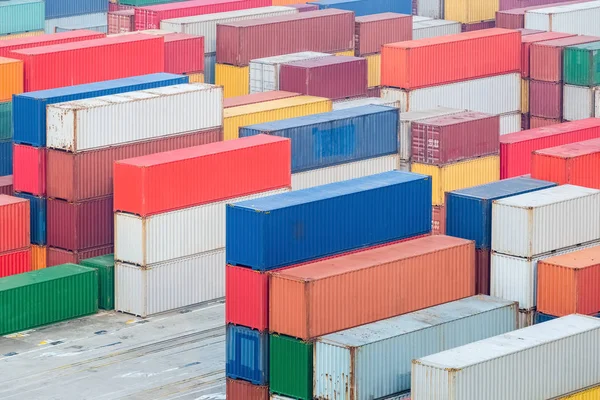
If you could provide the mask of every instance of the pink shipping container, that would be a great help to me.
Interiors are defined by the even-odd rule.
[[[7,176],[0,176],[0,195],[6,195],[11,196],[13,193],[13,178],[12,174]]]
[[[10,52],[16,50],[35,47],[46,46],[65,43],[75,42],[103,38],[107,35],[103,33],[85,30],[75,30],[75,31],[47,34],[38,36],[26,37],[0,41],[0,57],[7,57]]]
[[[30,246],[30,211],[29,200],[5,195],[0,195],[0,253]]]
[[[108,8],[108,12],[120,11],[119,10],[119,4],[115,3],[109,1]]]
[[[31,271],[31,251],[30,246],[26,248],[7,252],[0,253],[0,278],[12,275],[29,272]]]
[[[529,121],[529,129],[533,129],[551,126],[554,125],[561,124],[563,121],[560,119],[551,119],[540,117],[534,116],[530,116]]]
[[[522,36],[521,53],[521,75],[525,78],[530,76],[530,50],[533,43],[575,36],[574,34],[555,32],[545,32],[526,36]]]
[[[478,112],[462,112],[456,114],[417,121],[413,122],[411,127],[412,149],[412,162],[440,165],[476,157],[498,153],[499,149],[500,123],[499,117]]]
[[[327,9],[317,11],[274,17],[233,22],[217,25],[217,42],[216,63],[244,66],[249,65],[250,60],[278,55],[307,51],[331,53],[350,50],[354,48],[354,12],[334,9]]]
[[[285,6],[295,8],[300,12],[316,11],[320,8],[319,7],[318,5],[310,4],[294,4]]]
[[[486,20],[488,21],[483,21],[479,22],[463,24],[461,26],[461,31],[464,32],[469,32],[486,29],[490,29],[495,27],[495,20]]]
[[[140,35],[126,35],[114,37],[19,50],[10,52],[10,58],[16,58],[24,61],[24,91],[27,92],[81,84],[160,72],[164,72],[164,41],[162,36]]]
[[[580,44],[600,41],[600,37],[586,36],[574,36],[565,38],[546,41],[532,44],[530,50],[530,76],[532,80],[536,80],[552,82],[561,82],[563,78],[563,52],[565,47]]]
[[[113,245],[114,220],[112,208],[113,196],[108,196],[85,201],[73,203],[49,198],[47,202],[47,245],[71,251],[79,251],[92,248]]]
[[[17,144],[13,144],[13,185],[14,191],[29,193],[38,196],[45,196],[46,192],[46,149],[42,148]]]
[[[79,153],[72,153],[52,149],[48,149],[47,156],[47,187],[48,197],[74,202],[113,194],[113,165],[115,161],[157,153],[222,141],[223,137],[222,128],[217,128],[198,132],[160,138],[155,140],[110,147]]]
[[[280,68],[280,90],[294,92],[308,95],[329,98],[334,100],[358,96],[366,96],[367,90],[367,61],[363,58],[344,56],[333,56],[329,57],[318,58],[282,64]]]
[[[191,35],[183,33],[173,33],[164,36],[165,46],[165,72],[177,74],[194,73],[204,72],[204,37]]]
[[[270,91],[266,92],[262,92],[246,95],[228,98],[223,100],[223,108],[229,108],[258,103],[299,96],[299,93],[295,93],[283,91]]]
[[[108,34],[117,34],[122,33],[131,32],[135,31],[135,12],[132,8],[131,10],[125,10],[109,12],[108,15]]]
[[[515,29],[524,28],[525,16],[526,11],[531,10],[543,8],[547,8],[547,5],[539,5],[530,7],[507,9],[496,12],[496,27],[501,28],[511,29]],[[591,0],[577,0],[568,2],[554,3],[552,6],[564,5],[582,3]]]
[[[271,6],[271,0],[195,0],[189,1],[171,3],[135,8],[135,16],[136,30],[159,29],[161,20],[175,18],[217,13],[231,11],[260,7]]]
[[[371,54],[380,53],[383,44],[412,40],[412,34],[413,30],[412,21],[412,16],[390,12],[357,17],[355,19],[355,42],[354,49],[356,57]]]
[[[82,260],[114,253],[114,247],[110,245],[91,249],[84,250],[77,252],[70,251],[56,248],[48,247],[47,252],[47,267],[70,263],[78,264]]]
[[[531,80],[529,88],[529,107],[531,116],[541,117],[549,119],[561,119],[563,108],[562,84],[560,83]]]

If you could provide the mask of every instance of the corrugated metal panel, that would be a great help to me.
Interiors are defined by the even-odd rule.
[[[400,108],[401,112],[426,110],[441,106],[481,112],[492,114],[502,114],[520,111],[521,98],[520,93],[520,74],[512,73],[454,83],[412,90],[406,90],[391,88],[382,88],[381,97],[386,99],[400,101]]]
[[[269,400],[269,386],[265,385],[261,386],[252,384],[241,380],[226,378],[226,398],[236,400],[236,399],[243,400]]]
[[[0,278],[22,273],[31,272],[31,251],[30,246],[26,248],[7,252],[0,253]]]
[[[380,53],[382,44],[393,43],[406,40],[412,40],[412,19],[410,15],[394,13],[389,11],[355,18],[355,34],[354,55],[361,56]],[[369,85],[373,87],[379,85]]]
[[[518,317],[518,328],[521,329],[534,325],[536,321],[537,314],[535,310],[519,310]]]
[[[444,20],[444,2],[441,0],[413,0],[413,12],[412,14],[416,15],[430,18],[434,18],[438,20]]]
[[[99,285],[99,294],[98,298],[99,308],[107,310],[114,310],[114,259],[112,254],[107,255],[91,258],[81,261],[81,265],[95,269],[98,271]]]
[[[529,79],[522,79],[521,82],[521,112],[524,113],[529,113]]]
[[[499,4],[498,0],[444,0],[444,19],[456,21],[463,23],[477,22],[494,19],[496,11],[498,11]]]
[[[413,18],[413,40],[422,39],[455,34],[461,33],[461,23],[454,21],[449,21],[441,19],[430,20],[415,22]]]
[[[384,99],[377,97],[369,97],[363,98],[337,101],[333,103],[333,110],[340,110],[350,108],[360,107],[370,105],[378,105],[398,108],[400,104],[396,101],[393,101]]]
[[[47,264],[47,250],[46,246],[31,245],[31,259],[32,257],[31,266],[31,270],[37,270],[41,269],[46,268]]]
[[[217,63],[215,66],[215,85],[223,87],[223,94],[224,98],[228,98],[250,94],[249,87],[249,67],[247,66],[241,67]]]
[[[13,171],[13,143],[10,139],[5,141],[0,141],[0,176],[12,175]]]
[[[305,400],[313,400],[313,343],[303,341],[290,337],[274,334],[269,335],[269,378],[270,392],[290,396],[294,399]]]
[[[233,98],[225,99],[223,103],[223,108],[227,108],[236,107],[270,101],[282,99],[299,96],[301,94],[283,91],[270,91],[268,92],[254,93],[242,96],[238,96]]]
[[[592,221],[600,221],[600,190],[586,188],[570,185],[565,185],[494,201],[492,208],[492,250],[509,255],[529,258],[572,246],[600,239],[600,225]]]
[[[598,87],[590,87],[567,85],[563,85],[563,100],[562,104],[563,118],[568,121],[573,121],[595,117],[595,94],[598,90]]]
[[[211,54],[205,54],[204,63],[204,83],[215,84],[216,74],[216,52]]]
[[[6,102],[0,102],[0,140],[9,140],[13,137],[12,120],[12,101],[8,101]]]
[[[115,310],[143,317],[207,301],[218,299],[225,296],[225,249],[220,249],[215,251],[203,253],[155,265],[150,268],[142,268],[130,264],[115,262]],[[172,291],[168,288],[178,288]]]
[[[0,36],[0,56],[8,57],[11,51],[27,48],[46,46],[64,43],[85,41],[86,40],[97,39],[105,37],[105,34],[87,30],[79,30],[75,31],[48,35],[39,34],[36,36],[26,35],[26,33],[3,36]]]
[[[381,54],[374,54],[365,56],[367,63],[367,75],[368,73],[367,83],[368,87],[377,87],[381,85]]]
[[[468,400],[547,399],[587,387],[596,384],[600,376],[600,365],[596,362],[600,354],[600,342],[598,338],[600,331],[600,319],[578,315],[571,315],[562,318],[477,342],[413,361],[411,389],[415,399],[424,400],[459,398]],[[507,380],[514,384],[506,385]],[[523,378],[528,373],[528,379]]]
[[[86,14],[56,18],[46,19],[44,25],[44,30],[46,34],[52,34],[58,32],[65,32],[65,31],[82,29],[95,30],[94,28],[103,27],[107,28],[101,32],[107,33],[108,29],[108,12],[101,12],[100,13]]]
[[[13,147],[13,172],[14,178],[13,185],[15,191],[28,193],[39,196],[44,196],[46,193],[46,149],[23,145],[15,144]]]
[[[411,15],[412,11],[412,0],[322,0],[314,2],[312,1],[308,3],[318,5],[320,10],[332,8],[353,11],[356,16],[361,16],[381,13],[386,12],[392,12]]]
[[[12,175],[8,175],[4,176],[0,176],[0,194],[2,194],[12,196],[13,194],[13,187],[12,185],[13,179]]]
[[[202,73],[193,73],[189,74],[186,74],[186,76],[188,76],[190,80],[190,83],[205,83],[204,78],[204,74]]]
[[[108,34],[117,34],[136,31],[135,30],[134,10],[124,10],[120,11],[114,11],[108,13]]]
[[[600,48],[600,42],[593,42],[591,43],[567,47],[564,52],[564,82],[568,84],[586,86],[594,86],[600,84],[600,74],[598,70],[598,66],[600,59],[598,52]]]
[[[29,204],[26,200],[6,195],[0,195],[0,253],[22,248],[29,246],[30,226],[29,227],[30,213]]]
[[[222,125],[222,89],[214,86],[202,84],[185,84],[147,90],[47,106],[47,147],[74,152],[84,151],[119,144],[139,141],[187,132],[194,132]],[[189,107],[207,112],[189,113]],[[106,125],[98,121],[107,121]]]
[[[600,397],[600,386],[596,386],[596,387],[591,388],[577,393],[562,397],[560,397],[560,400],[594,400]]]
[[[581,35],[593,35],[600,36],[600,27],[597,22],[600,17],[600,2],[594,1],[551,7],[539,9],[529,10],[525,13],[525,28],[570,33]]]
[[[0,35],[23,32],[40,30],[44,28],[45,10],[45,2],[41,0],[13,0],[8,2],[0,2]]]
[[[46,198],[35,196],[25,193],[15,193],[14,196],[29,200],[30,216],[30,240],[32,244],[45,245],[47,236],[46,226],[47,212],[47,207]]]
[[[13,95],[23,93],[23,83],[24,79],[23,62],[20,60],[0,57],[0,101],[5,102],[11,100]]]
[[[69,263],[80,263],[82,260],[113,253],[114,249],[112,243],[111,245],[88,249],[76,252],[51,247],[47,247],[47,267]]]
[[[431,228],[431,206],[430,202],[431,178],[421,175],[395,171],[328,185],[235,204],[227,206],[227,263],[248,266],[258,270],[268,270],[354,249],[428,233]],[[358,215],[353,211],[358,203],[365,212]],[[373,230],[368,227],[375,223],[379,228]],[[337,235],[340,229],[349,235]],[[395,195],[382,196],[384,191]],[[291,221],[289,215],[295,215]],[[382,224],[377,221],[388,221]]]
[[[517,303],[486,296],[476,296],[460,300],[320,337],[315,344],[315,394],[316,398],[358,400],[374,398],[381,398],[410,389],[410,376],[412,360],[449,349],[512,331],[517,329]],[[372,369],[375,364],[378,368]]]
[[[88,0],[84,1],[78,0],[45,0],[45,18],[49,19],[61,17],[85,14],[89,14],[108,11],[108,2],[104,0]]]
[[[503,114],[499,116],[500,122],[500,135],[508,134],[511,133],[521,131],[522,127],[521,125],[522,121],[521,114],[520,112],[515,112],[513,113]]]
[[[529,94],[530,92],[530,114],[533,116],[551,119],[562,119],[563,98],[562,96],[563,92],[562,83],[531,80]]]
[[[249,381],[256,385],[264,385],[268,383],[269,375],[269,334],[265,332],[263,333],[240,326],[227,325],[226,334],[226,373],[227,377]]]
[[[19,38],[34,37],[44,35],[44,30],[39,30],[35,31],[25,32],[6,34],[4,35],[0,35],[0,41],[5,40],[11,40]]]

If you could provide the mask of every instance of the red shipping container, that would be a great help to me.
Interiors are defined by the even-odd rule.
[[[412,162],[440,165],[485,155],[496,154],[499,150],[500,121],[498,116],[468,111],[451,115],[432,118],[413,122],[411,126]]]
[[[177,74],[204,72],[204,37],[191,35],[183,33],[174,33],[164,36],[165,46],[165,72]]]
[[[383,44],[412,40],[412,16],[401,14],[388,12],[384,13],[355,17],[355,42],[354,49],[356,57],[371,54],[380,53]]]
[[[189,1],[162,4],[144,7],[139,7],[135,8],[135,16],[136,30],[156,29],[160,29],[160,21],[167,19],[232,11],[258,7],[262,7],[271,6],[271,0],[195,0]]]
[[[366,97],[381,97],[381,87],[372,87],[367,89],[367,93]]]
[[[533,152],[532,159],[531,175],[533,179],[537,179],[549,181],[557,183],[558,185],[569,184],[591,188],[600,189],[600,139],[593,139],[591,140],[583,141],[545,149]]]
[[[532,43],[540,42],[550,40],[575,36],[575,35],[567,33],[553,32],[544,32],[542,33],[524,36],[522,36],[521,53],[521,73],[522,77],[526,78],[530,76],[530,50]]]
[[[294,4],[290,5],[286,5],[287,7],[291,7],[295,8],[300,12],[317,11],[319,8],[319,6],[314,4]]]
[[[280,90],[295,92],[307,95],[329,98],[333,100],[359,96],[366,96],[367,90],[367,60],[363,58],[344,56],[333,56],[293,62],[281,65],[279,74],[280,80]]]
[[[495,20],[486,20],[488,21],[484,21],[472,23],[463,23],[461,26],[461,32],[471,32],[481,30],[494,28],[495,26]]]
[[[74,153],[51,149],[47,149],[47,187],[48,197],[74,202],[113,194],[113,165],[115,161],[157,153],[222,141],[223,133],[221,128],[217,128],[198,132],[166,137],[144,142],[132,143],[78,153]]]
[[[269,386],[265,386],[253,385],[252,383],[234,379],[227,378],[226,383],[226,400],[270,400]]]
[[[24,248],[30,246],[30,211],[29,200],[5,195],[0,195],[0,253]]]
[[[108,34],[117,34],[122,33],[131,32],[135,31],[135,12],[132,8],[131,10],[112,11],[108,13]]]
[[[530,129],[530,115],[527,113],[521,115],[521,130],[526,130]]]
[[[491,254],[489,249],[476,249],[476,290],[477,294],[481,294],[490,295],[490,276]]]
[[[15,50],[35,47],[46,46],[64,43],[76,42],[94,39],[104,38],[106,35],[103,33],[85,30],[75,30],[73,31],[56,33],[5,40],[0,41],[0,57],[7,57],[10,52]]]
[[[119,161],[114,163],[114,211],[122,211],[144,216],[222,200],[291,186],[291,143],[289,139],[262,134],[251,137],[199,146]]]
[[[73,203],[49,198],[47,202],[47,245],[71,251],[78,251],[98,247],[112,245],[114,240],[114,219],[112,209],[112,196]]]
[[[445,235],[446,229],[445,231],[446,223],[445,206],[432,206],[432,235]]]
[[[119,9],[119,5],[116,3],[110,2],[109,0],[108,8],[108,12],[112,12],[120,10]]]
[[[354,48],[354,12],[334,9],[322,10],[282,16],[231,22],[217,25],[217,40],[216,62],[238,66],[247,66],[252,59],[306,51],[330,53],[345,51]]]
[[[586,36],[573,36],[560,39],[550,40],[542,42],[533,43],[530,48],[530,76],[532,80],[536,80],[552,82],[562,82],[563,76],[563,51],[565,47],[586,43],[600,41],[600,37]]]
[[[540,6],[535,6],[529,7],[508,9],[499,11],[496,12],[496,27],[501,28],[511,29],[515,29],[524,28],[525,16],[526,11],[531,10],[543,8],[547,8],[547,5],[542,5]],[[581,3],[586,2],[591,0],[578,0],[566,2],[556,3],[551,6],[555,6],[573,4]]]
[[[0,195],[6,195],[11,196],[13,193],[13,177],[12,175],[9,175],[5,176],[0,176]]]
[[[529,87],[529,107],[531,116],[541,117],[549,119],[561,119],[562,117],[563,106],[562,85],[561,83],[550,82],[531,80]]]
[[[39,196],[46,196],[46,148],[42,148],[17,144],[13,144],[13,182],[14,190],[18,192],[24,192]]]
[[[8,276],[32,271],[31,270],[31,251],[30,246],[26,248],[2,253],[0,253],[0,278]]]
[[[387,44],[382,47],[381,72],[381,85],[407,89],[413,89],[517,71],[520,69],[520,33],[513,30],[499,29],[495,28],[485,30],[396,43]]]
[[[114,249],[113,245],[109,245],[96,248],[84,250],[77,252],[70,251],[56,248],[48,247],[47,252],[47,267],[48,267],[70,263],[78,264],[82,260],[114,253]]]
[[[23,60],[25,77],[24,92],[34,91],[122,78],[153,73],[164,72],[164,41],[162,36],[146,35],[123,35],[74,43],[70,43],[12,51],[9,57]]]
[[[500,136],[500,157],[501,179],[505,179],[519,176],[531,173],[531,162],[532,152],[543,149],[591,139],[600,138],[600,119],[592,118],[582,120],[562,123],[562,124],[512,133]]]
[[[530,116],[529,121],[529,128],[532,129],[546,127],[554,125],[561,124],[563,121],[560,119],[549,119],[541,117],[534,116]]]

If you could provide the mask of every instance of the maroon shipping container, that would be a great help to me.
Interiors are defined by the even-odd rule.
[[[113,194],[113,165],[115,161],[157,153],[206,144],[223,140],[223,133],[221,128],[217,128],[198,132],[166,137],[144,142],[133,143],[88,151],[76,154],[52,149],[48,149],[47,156],[47,189],[48,197],[74,202]]]
[[[330,57],[318,58],[282,64],[280,68],[280,89],[286,91],[321,97],[329,98],[334,100],[358,96],[366,96],[367,90],[367,61],[363,58],[344,56],[332,56]]]
[[[536,80],[554,82],[561,82],[563,70],[563,51],[565,47],[580,44],[600,41],[600,37],[586,36],[574,36],[565,38],[546,41],[532,44],[530,50],[530,76],[532,80]]]
[[[228,108],[235,107],[269,101],[299,96],[299,93],[295,93],[283,91],[268,91],[266,92],[262,92],[246,95],[227,98],[223,100],[223,108]]]
[[[367,89],[366,97],[381,97],[381,87],[372,87]]]
[[[533,43],[564,38],[575,36],[577,36],[573,34],[556,32],[545,32],[537,34],[530,35],[523,37],[522,35],[521,56],[521,73],[522,77],[526,78],[530,76],[530,50]]]
[[[561,83],[550,82],[531,80],[529,87],[529,107],[531,116],[542,117],[548,119],[555,119],[557,120],[562,118],[562,104],[563,100]]]
[[[46,196],[46,148],[35,147],[26,145],[14,144],[13,147],[13,190],[19,192],[23,192],[39,196]]]
[[[135,11],[133,9],[129,10],[113,11],[108,13],[108,34],[117,34],[122,33],[131,32],[135,31]]]
[[[194,73],[204,72],[204,37],[191,35],[183,33],[173,33],[164,36],[165,48],[165,72],[177,74]]]
[[[521,115],[521,130],[526,130],[530,129],[530,114],[528,113],[526,113]]]
[[[563,121],[560,119],[551,119],[530,115],[529,120],[529,129],[531,129],[540,128],[552,125],[561,124]]]
[[[356,57],[370,54],[380,53],[383,44],[412,40],[412,16],[389,12],[385,13],[356,17],[355,21],[354,49]]]
[[[490,295],[490,273],[491,255],[490,250],[486,249],[476,249],[476,293],[481,294]]]
[[[300,12],[316,11],[320,8],[319,7],[318,5],[310,4],[294,4],[290,5],[286,5],[286,7],[290,7],[295,8]]]
[[[226,383],[226,400],[269,400],[270,396],[268,386],[263,386],[253,385],[252,383],[234,379],[227,378]]]
[[[70,263],[78,264],[82,260],[114,253],[114,247],[110,245],[76,252],[50,247],[47,248],[47,267],[48,267]]]
[[[525,11],[549,7],[545,5],[540,5],[542,6],[537,6],[521,8],[517,8],[498,11],[496,13],[496,27],[498,28],[515,29],[524,28]],[[581,3],[586,2],[591,0],[575,0],[577,1],[562,2],[553,4],[552,6],[564,5]]]
[[[486,29],[496,28],[495,20],[486,20],[488,21],[484,21],[472,23],[463,23],[461,26],[461,31],[464,32],[468,32]]]
[[[413,122],[411,128],[412,162],[440,165],[481,156],[498,153],[499,149],[500,122],[498,116],[476,112],[467,111],[455,114],[427,119]]]
[[[310,51],[330,53],[345,51],[354,48],[354,12],[334,9],[321,10],[282,16],[232,22],[217,25],[217,44],[216,59],[217,63],[239,66],[245,66],[249,65],[250,60],[260,58],[305,51]]]
[[[446,229],[446,221],[445,206],[444,205],[440,206],[432,206],[432,235],[445,235]]]
[[[73,203],[51,198],[47,199],[47,245],[71,251],[79,251],[92,248],[113,245],[113,199],[112,195],[85,201]]]
[[[12,175],[8,175],[6,176],[0,176],[0,195],[3,195],[1,194],[12,196],[13,194],[13,177]]]

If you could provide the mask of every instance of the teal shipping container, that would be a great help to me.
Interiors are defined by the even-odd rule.
[[[41,0],[12,0],[10,1],[0,1],[0,35],[4,35],[14,33],[43,30],[45,25],[45,3]]]
[[[12,134],[12,102],[0,102],[0,140],[4,140],[11,139],[13,135]]]
[[[98,290],[98,303],[100,309],[109,310],[114,310],[114,254],[109,254],[101,256],[83,260],[79,263],[84,266],[96,269],[98,272],[99,285]]]

